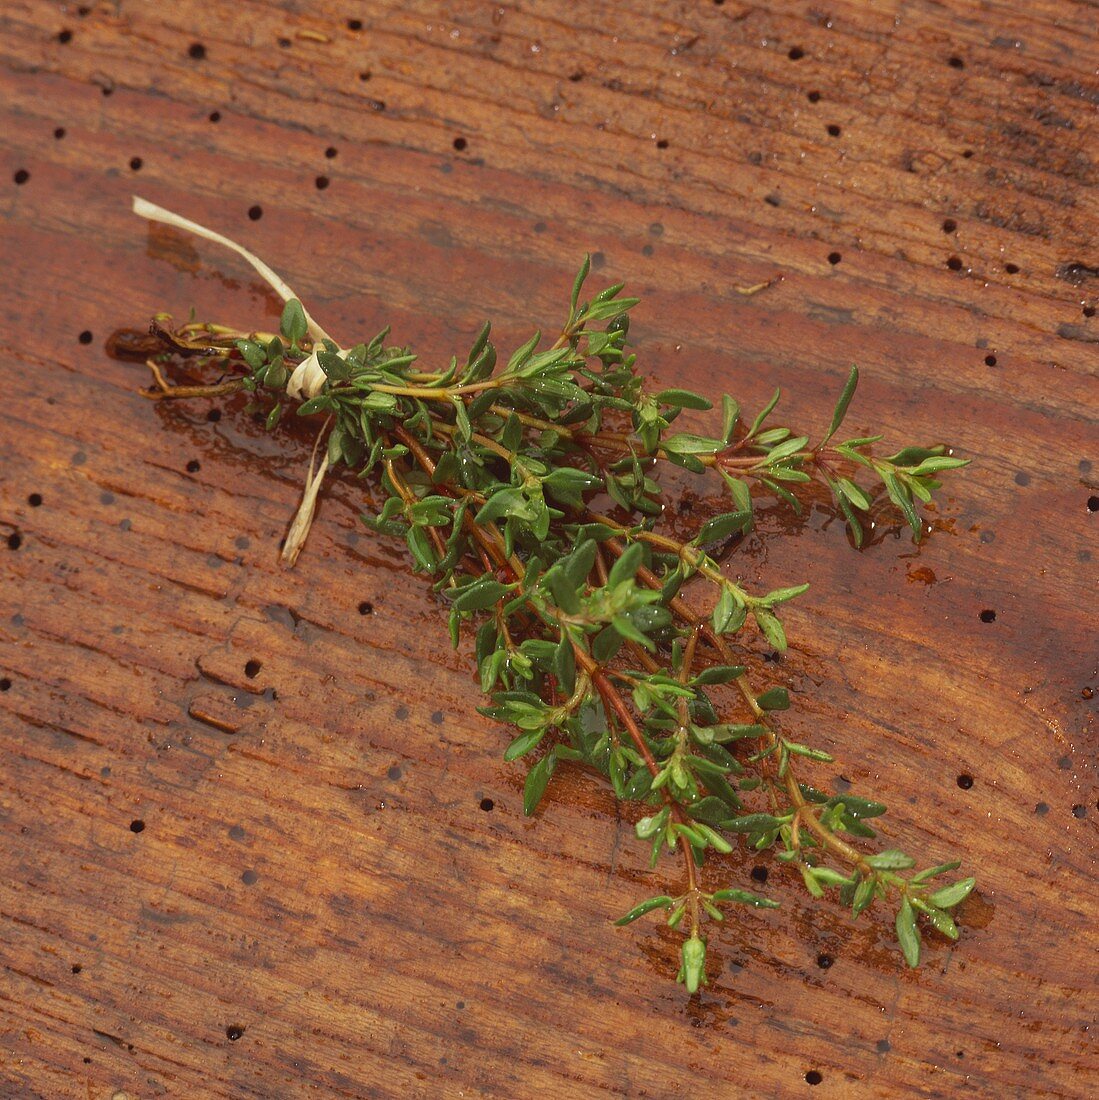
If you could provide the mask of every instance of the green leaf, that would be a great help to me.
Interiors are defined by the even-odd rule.
[[[722,430],[722,439],[726,446],[730,443],[740,414],[739,405],[732,397],[726,394],[722,398],[723,425]]]
[[[742,510],[715,516],[705,523],[693,541],[701,546],[709,543],[724,539],[735,533],[743,532],[751,525],[753,516],[751,510]]]
[[[512,761],[524,755],[538,745],[545,735],[547,729],[543,728],[526,731],[517,736],[508,746],[504,754],[505,761]]]
[[[236,341],[236,346],[247,364],[255,370],[267,363],[267,354],[265,349],[259,345],[249,340],[243,339]]]
[[[686,408],[700,410],[708,410],[712,408],[712,403],[701,395],[693,392],[680,389],[667,389],[655,395],[655,400],[663,404],[679,408]]]
[[[747,611],[746,607],[737,600],[728,586],[723,586],[720,592],[711,617],[711,625],[717,634],[734,633],[742,626],[745,620]]]
[[[959,939],[959,931],[952,917],[945,911],[918,898],[911,898],[913,907],[923,913],[935,929],[953,941]]]
[[[852,365],[848,378],[835,407],[830,427],[818,446],[818,449],[824,447],[834,435],[843,422],[859,381],[859,372],[857,366]]]
[[[576,670],[574,649],[567,632],[563,631],[560,641],[554,651],[553,668],[560,690],[566,695],[572,696],[576,683]]]
[[[481,526],[505,517],[514,517],[531,523],[537,518],[537,514],[521,490],[514,487],[506,487],[492,494],[476,515],[475,522]]]
[[[776,909],[780,907],[780,903],[749,891],[733,888],[727,888],[716,891],[712,896],[715,901],[736,903],[749,905],[757,908]]]
[[[718,469],[739,511],[752,511],[750,490],[746,482],[731,476],[723,469]]]
[[[836,486],[846,499],[854,506],[863,511],[868,511],[872,505],[872,499],[862,488],[847,478],[839,478]]]
[[[617,926],[624,926],[657,909],[669,909],[674,903],[674,899],[668,896],[658,896],[649,899],[639,904],[613,923]]]
[[[710,667],[697,674],[693,679],[693,684],[700,685],[722,684],[734,680],[745,672],[745,666],[728,666],[719,665]]]
[[[632,542],[612,566],[608,574],[607,587],[611,589],[626,580],[632,580],[643,563],[644,555],[644,546],[639,542]]]
[[[521,368],[531,357],[541,338],[540,331],[536,331],[530,339],[518,349],[514,353],[507,364],[506,373],[510,374]]]
[[[886,470],[881,473],[890,499],[901,510],[913,532],[915,542],[920,541],[922,533],[920,520],[913,504],[910,490],[890,471]]]
[[[777,405],[781,395],[781,389],[777,389],[767,404],[754,420],[750,428],[746,438],[750,439],[754,438],[759,429],[767,418]]]
[[[787,641],[784,629],[779,619],[772,613],[761,607],[754,607],[753,615],[760,630],[770,645],[777,651],[781,653],[787,651]]]
[[[484,576],[473,584],[463,589],[453,602],[452,607],[459,611],[473,611],[487,609],[497,603],[499,599],[513,590],[513,586],[500,583],[490,576]]]
[[[911,881],[914,884],[921,883],[939,875],[957,869],[961,864],[961,860],[955,860],[923,870],[912,876]]]
[[[693,995],[706,980],[704,973],[706,948],[703,940],[696,935],[692,936],[684,941],[681,950],[681,967],[676,981],[682,981],[685,985],[689,994]]]
[[[973,889],[976,882],[976,878],[970,877],[938,890],[927,898],[928,902],[937,907],[943,909],[953,908],[966,898]]]
[[[317,396],[305,402],[298,407],[297,411],[297,415],[302,417],[312,415],[319,412],[332,410],[334,404],[332,398],[325,394],[318,394]]]
[[[738,817],[725,823],[724,827],[729,831],[746,833],[761,832],[779,828],[781,823],[777,818],[769,814],[761,813],[756,813]]]
[[[579,299],[583,285],[587,278],[590,271],[591,259],[590,254],[586,254],[574,282],[570,299],[570,319],[576,316]]]
[[[292,298],[287,301],[282,312],[280,323],[280,331],[285,338],[292,343],[300,343],[308,333],[308,327],[305,312],[300,301]]]
[[[918,966],[920,958],[920,935],[916,922],[914,909],[906,897],[902,902],[896,918],[896,933],[906,961],[909,966],[913,968]]]
[[[867,857],[867,863],[876,870],[892,871],[906,869],[914,866],[915,860],[900,850],[890,849]]]
[[[528,773],[524,786],[524,795],[523,806],[525,816],[532,816],[543,796],[556,765],[557,756],[553,753],[547,753]]]
[[[865,799],[849,794],[844,794],[829,800],[828,804],[833,805],[841,800],[847,813],[856,818],[871,818],[881,816],[887,812],[887,808],[883,803]],[[917,881],[914,876],[913,881]]]
[[[764,711],[781,711],[790,708],[790,700],[788,690],[783,687],[772,687],[757,697],[757,703]]]
[[[765,457],[768,464],[775,464],[796,454],[803,449],[808,442],[808,437],[803,436],[786,440],[770,450]]]
[[[725,445],[721,439],[706,438],[690,433],[679,433],[663,440],[662,445],[663,449],[670,454],[681,455],[714,454]]]
[[[768,606],[789,601],[805,593],[811,586],[807,583],[778,589],[770,592],[759,601]]]

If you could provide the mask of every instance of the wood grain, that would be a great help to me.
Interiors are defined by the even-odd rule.
[[[1095,1038],[1095,542],[1099,272],[1096,174],[1099,38],[1094,5],[1074,0],[836,3],[298,3],[263,0],[55,4],[10,0],[0,8],[0,164],[3,174],[0,543],[0,1091],[6,1097],[324,1097],[1091,1096],[1099,1089]],[[711,939],[711,985],[692,999],[668,979],[677,942],[657,926],[610,927],[656,880],[608,794],[587,775],[562,775],[534,821],[521,817],[521,772],[500,760],[506,732],[479,716],[468,648],[448,650],[440,608],[394,546],[361,529],[362,484],[334,483],[296,571],[276,566],[309,448],[300,431],[267,438],[236,404],[159,408],[137,396],[144,371],[103,354],[107,334],[166,308],[255,326],[277,307],[239,262],[127,213],[132,190],[241,239],[280,270],[335,334],[369,335],[386,323],[431,360],[463,347],[487,314],[508,341],[557,316],[581,253],[592,250],[599,279],[627,278],[644,299],[631,334],[652,377],[759,403],[781,384],[792,423],[818,423],[853,360],[864,372],[852,425],[953,442],[975,462],[944,499],[933,537],[918,551],[890,525],[860,554],[822,508],[799,523],[773,508],[733,566],[752,584],[813,583],[789,619],[794,651],[764,673],[798,692],[791,727],[836,750],[843,779],[891,804],[889,837],[934,857],[958,849],[982,877],[956,949],[934,942],[919,974],[906,973],[886,929],[812,902],[767,858],[727,857],[730,882],[766,866],[781,912],[739,915]],[[782,275],[752,299],[734,288]]]

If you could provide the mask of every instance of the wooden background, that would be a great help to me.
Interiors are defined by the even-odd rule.
[[[487,3],[103,0],[85,5],[8,0],[0,7],[0,284],[0,739],[0,1092],[5,1097],[490,1097],[1082,1096],[1099,1090],[1095,1030],[1095,568],[1099,266],[1097,8],[1082,0]],[[889,839],[940,859],[957,850],[981,877],[955,950],[934,940],[919,974],[906,972],[887,928],[814,902],[767,857],[729,856],[722,871],[735,884],[763,866],[781,912],[738,914],[711,937],[711,985],[693,999],[671,981],[677,940],[654,923],[617,931],[608,921],[660,884],[605,791],[586,776],[562,776],[535,821],[521,817],[521,770],[500,760],[508,733],[480,716],[468,649],[449,651],[438,604],[393,546],[357,525],[361,483],[332,485],[297,570],[276,566],[309,448],[300,430],[267,439],[237,405],[160,408],[139,397],[145,369],[106,357],[105,337],[162,309],[269,325],[277,305],[233,256],[130,216],[133,190],[241,239],[281,271],[330,330],[348,342],[388,323],[432,361],[464,348],[486,314],[509,342],[557,319],[585,249],[603,280],[626,278],[644,296],[632,334],[650,376],[759,404],[780,383],[791,422],[819,428],[852,360],[865,378],[849,423],[906,441],[950,441],[975,462],[950,488],[920,551],[888,521],[860,554],[822,508],[800,522],[773,508],[732,568],[752,584],[814,583],[789,616],[793,651],[763,674],[798,692],[791,725],[840,757],[819,776],[890,803]],[[782,281],[748,299],[734,289],[779,275]]]

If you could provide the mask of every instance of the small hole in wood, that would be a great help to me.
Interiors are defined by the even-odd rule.
[[[757,865],[752,868],[750,875],[754,882],[762,883],[766,883],[769,875],[768,867]]]
[[[821,99],[821,93],[816,90],[812,90],[807,93],[807,98],[810,103],[818,103]]]
[[[490,798],[481,798],[479,805],[482,811],[491,812],[494,808],[494,801]]]
[[[805,1074],[805,1082],[813,1086],[820,1084],[823,1080],[823,1076],[819,1071],[811,1070]]]
[[[93,333],[89,330],[83,330],[78,336],[78,342],[83,345],[87,345],[91,343],[93,339]]]
[[[956,69],[962,69],[965,67],[965,63],[963,59],[955,55],[950,57],[948,61],[949,66]]]
[[[993,354],[989,354],[984,357],[984,362],[986,366],[992,367],[996,366],[997,362],[997,357]]]
[[[201,43],[192,43],[188,49],[188,56],[193,60],[204,60],[207,55],[206,47]]]
[[[834,266],[840,263],[842,258],[841,254],[839,252],[833,251],[827,257],[829,264]]]
[[[956,782],[958,787],[963,790],[968,790],[972,788],[974,784],[974,779],[971,775],[963,773],[957,776]]]
[[[833,137],[838,137],[841,133],[841,129],[839,125],[833,124],[829,124],[827,127],[827,133]]]
[[[942,223],[941,227],[943,232],[949,234],[953,234],[957,229],[957,224],[955,220],[951,218],[947,218]]]
[[[358,606],[358,611],[360,615],[371,615],[374,611],[374,605],[369,601],[361,601]]]
[[[347,26],[350,31],[358,31],[362,30],[363,24],[361,20],[356,18],[347,19]]]
[[[12,682],[10,678],[4,677],[0,679],[0,692],[6,692],[10,690],[12,685]]]
[[[261,662],[252,658],[251,660],[247,661],[244,668],[245,674],[248,678],[255,678],[261,670],[262,666]]]
[[[248,209],[247,214],[250,220],[257,221],[262,218],[263,212],[262,207],[257,204],[252,206]]]
[[[221,119],[221,113],[217,110],[213,110],[208,116],[209,121],[212,123],[218,123]]]
[[[200,461],[192,459],[186,465],[186,470],[190,473],[197,473],[201,468]]]
[[[135,172],[141,170],[143,163],[142,158],[135,156],[130,159],[129,164],[130,169]]]
[[[30,493],[27,499],[30,506],[36,508],[41,506],[43,502],[43,497],[38,493]]]
[[[24,169],[18,169],[13,175],[13,179],[16,185],[23,185],[29,180],[30,176],[29,172]]]
[[[1024,471],[1019,471],[1014,478],[1015,483],[1021,487],[1025,487],[1029,485],[1031,480],[1030,475]]]
[[[1092,513],[1099,512],[1099,496],[1094,495],[1089,497],[1086,505],[1088,512]]]
[[[1096,307],[1088,305],[1082,307],[1082,314],[1088,318],[1094,317],[1096,313]]]
[[[669,146],[669,141],[666,139],[658,139],[655,144],[657,149],[667,149]]]
[[[989,609],[984,609],[979,614],[979,618],[983,623],[990,624],[996,621],[996,614],[995,610]]]
[[[143,820],[140,819],[136,819],[131,822],[129,827],[131,832],[136,833],[134,834],[141,833],[145,828],[145,824]]]
[[[1018,274],[1020,270],[1019,265],[1012,263],[1006,263],[1004,269],[1006,273],[1011,275]]]
[[[53,135],[56,140],[60,140],[64,138],[66,134],[66,131],[64,127],[58,127],[53,131]]]
[[[801,47],[793,46],[788,52],[789,59],[794,61],[802,59],[804,56],[804,51]]]
[[[1072,807],[1072,815],[1078,819],[1085,819],[1087,812],[1086,806],[1082,804],[1077,804]]]
[[[330,184],[330,181],[328,177],[322,175],[315,178],[315,185],[318,190],[324,190],[328,188]]]
[[[241,881],[246,885],[253,885],[257,882],[259,877],[258,872],[253,869],[245,869],[241,875]]]
[[[582,71],[577,70],[570,74],[568,78],[569,82],[577,83],[582,80],[584,75]]]
[[[214,423],[220,421],[222,414],[220,409],[214,408],[207,411],[206,416],[206,421]]]
[[[963,263],[959,257],[955,256],[950,256],[946,262],[946,266],[953,271],[958,271],[962,269]]]
[[[464,151],[467,147],[467,140],[463,137],[458,137],[453,140],[453,148],[458,151]]]
[[[18,531],[14,531],[7,536],[7,545],[10,550],[16,551],[22,546],[22,536]]]
[[[226,1029],[226,1035],[229,1040],[233,1042],[237,1041],[243,1036],[245,1029],[242,1025],[229,1025]]]
[[[338,151],[336,147],[331,146],[326,148],[324,156],[328,159],[333,159],[338,155]]]
[[[369,70],[364,70],[359,73],[359,77],[360,81],[365,82],[369,81],[372,75]]]
[[[817,966],[822,969],[830,969],[834,963],[834,958],[830,955],[826,953],[820,953],[817,958]]]
[[[73,39],[73,32],[68,29],[63,29],[58,33],[57,38],[58,42],[62,44],[68,44]]]
[[[972,158],[974,155],[974,151],[967,149],[962,152],[963,158],[968,159]]]

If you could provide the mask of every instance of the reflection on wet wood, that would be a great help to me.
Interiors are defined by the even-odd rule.
[[[1090,6],[1065,0],[1011,9],[915,3],[899,14],[862,5],[587,5],[496,6],[220,4],[45,5],[12,0],[0,18],[5,281],[0,440],[0,736],[2,744],[0,1091],[15,1096],[561,1096],[836,1095],[1082,1096],[1096,1092],[1092,1015],[1095,835],[1093,566],[1099,282],[1095,266],[1096,40]],[[857,555],[822,506],[800,521],[775,508],[727,561],[751,583],[813,582],[789,620],[795,651],[766,671],[798,693],[792,723],[843,761],[820,781],[877,792],[891,804],[890,837],[932,856],[958,847],[983,878],[961,913],[961,945],[930,944],[926,969],[908,975],[883,929],[810,902],[768,857],[729,856],[729,880],[764,879],[784,910],[740,915],[711,939],[712,984],[691,1001],[668,980],[676,941],[660,929],[608,925],[655,881],[606,792],[586,775],[561,775],[535,821],[522,819],[519,770],[500,761],[504,732],[479,716],[468,651],[449,652],[439,606],[392,546],[357,526],[363,486],[335,482],[296,572],[276,567],[310,444],[292,427],[270,440],[242,411],[243,400],[163,408],[141,399],[145,368],[104,355],[107,334],[163,308],[268,324],[277,306],[241,265],[127,212],[134,187],[151,198],[234,235],[275,263],[336,334],[371,334],[387,322],[434,361],[461,347],[489,313],[506,341],[555,316],[582,251],[593,250],[599,279],[627,278],[645,296],[631,335],[654,378],[707,390],[733,389],[749,408],[783,385],[791,422],[818,418],[855,358],[865,378],[851,424],[883,423],[894,436],[950,439],[973,458],[919,552],[889,524]],[[683,481],[681,513],[707,509]],[[750,298],[736,291],[783,275]]]

